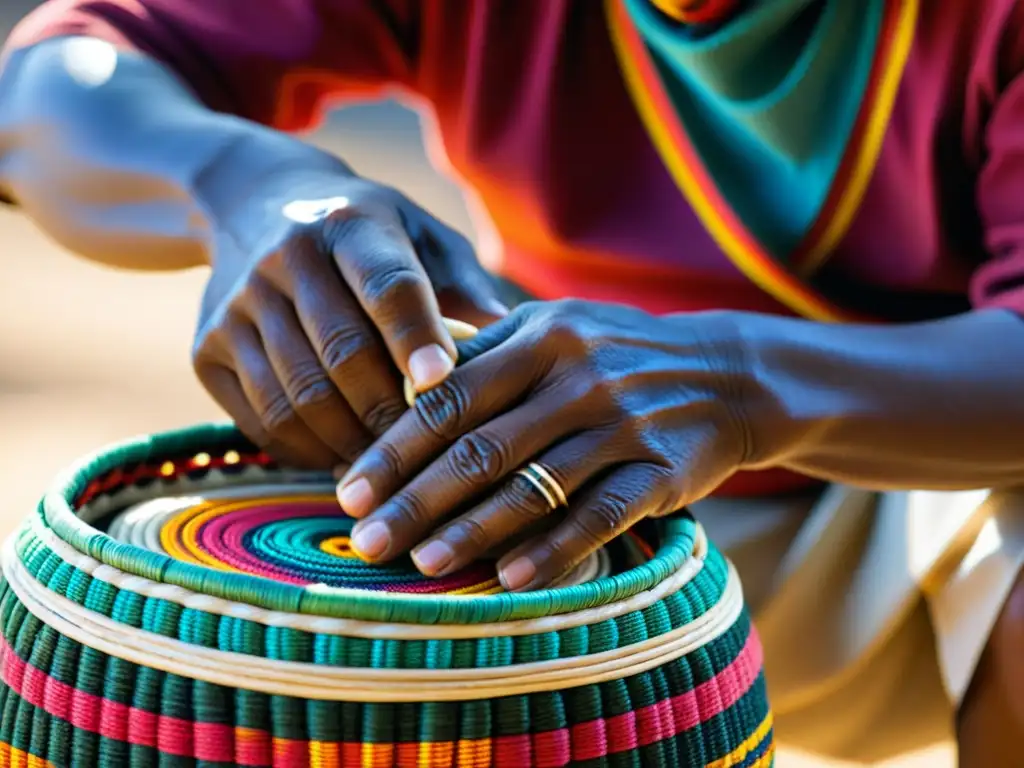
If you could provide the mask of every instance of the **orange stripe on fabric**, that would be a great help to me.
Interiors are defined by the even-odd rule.
[[[786,270],[755,239],[721,196],[699,159],[678,119],[641,38],[631,21],[622,0],[605,0],[611,34],[626,84],[647,130],[667,169],[710,234],[738,269],[761,288],[795,312],[811,319],[830,322],[866,320],[833,304]],[[857,162],[851,166],[856,171],[852,196],[842,195],[835,198],[835,215],[841,217],[837,225],[820,228],[821,237],[837,243],[852,220],[876,161],[916,25],[918,0],[891,0],[902,3],[891,66],[881,67],[885,74],[883,86],[878,89],[878,99],[887,109],[873,109],[864,129],[871,131]],[[879,42],[889,40],[889,35],[883,35]],[[814,257],[818,251],[812,250],[808,258]]]
[[[395,764],[395,745],[388,743],[364,743],[362,746],[362,755],[361,768],[394,768]]]
[[[492,740],[488,738],[471,740],[461,740],[457,742],[457,765],[461,768],[490,768],[492,761]]]

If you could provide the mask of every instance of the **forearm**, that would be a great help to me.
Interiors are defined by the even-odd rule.
[[[177,269],[206,263],[214,246],[215,221],[229,216],[238,199],[258,182],[286,168],[342,166],[339,161],[284,134],[205,108],[171,72],[143,55],[119,52],[99,41],[57,39],[11,54],[0,72],[0,196],[12,199],[50,236],[78,255],[112,265],[137,269]]]
[[[783,466],[820,478],[874,488],[966,489],[1024,484],[1024,319],[1008,311],[988,309],[930,323],[896,326],[833,325],[766,317],[743,323],[756,394],[750,406],[753,464]]]

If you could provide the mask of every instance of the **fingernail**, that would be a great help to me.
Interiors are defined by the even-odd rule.
[[[358,553],[370,559],[378,558],[386,552],[390,544],[390,534],[386,524],[374,521],[363,525],[358,523],[353,530],[351,543]]]
[[[453,549],[445,542],[440,540],[434,540],[413,552],[411,556],[418,569],[427,575],[437,575],[444,570],[454,557]]]
[[[358,518],[363,517],[371,511],[373,502],[373,493],[371,485],[365,478],[360,477],[338,488],[338,500],[344,512],[350,516]]]
[[[500,577],[507,591],[514,591],[520,589],[530,583],[534,578],[536,574],[536,568],[531,560],[524,556],[515,559],[501,570]]]
[[[451,372],[455,366],[452,359],[442,347],[436,344],[431,344],[414,351],[410,356],[408,366],[411,379],[416,389],[421,392],[429,389],[443,381]]]

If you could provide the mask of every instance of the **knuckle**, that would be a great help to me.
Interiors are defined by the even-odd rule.
[[[350,201],[347,205],[333,209],[309,225],[306,231],[308,236],[315,236],[328,245],[336,245],[356,235],[367,227],[368,221],[367,213],[361,202]]]
[[[297,416],[291,402],[285,394],[281,394],[271,398],[261,405],[259,412],[259,416],[264,429],[271,433],[279,433],[287,430],[296,423]]]
[[[345,370],[352,363],[359,360],[369,349],[371,342],[362,329],[354,325],[339,325],[322,331],[320,341],[321,355],[325,367],[333,373]]]
[[[399,520],[403,524],[408,524],[418,528],[428,524],[432,521],[427,505],[421,497],[416,493],[409,491],[394,496],[389,504],[389,517]]]
[[[544,341],[551,347],[557,349],[560,356],[575,360],[586,359],[590,357],[593,349],[593,344],[586,332],[570,317],[561,314],[557,314],[548,321],[544,331]]]
[[[375,403],[361,418],[362,423],[374,434],[382,434],[389,428],[396,423],[403,413],[408,409],[404,401],[393,399],[387,399]]]
[[[548,515],[551,511],[549,503],[529,481],[517,474],[495,494],[496,501],[503,507],[510,510],[516,515],[526,520],[533,520],[542,518]]]
[[[254,321],[254,313],[249,311],[252,304],[249,298],[249,292],[246,288],[238,292],[225,302],[220,311],[217,325],[229,343],[240,336],[243,329],[251,327]]]
[[[602,544],[624,532],[627,528],[630,517],[631,500],[617,491],[606,491],[585,512],[577,517],[577,530],[586,541],[595,545]]]
[[[285,385],[294,406],[298,411],[313,410],[327,403],[333,399],[335,392],[333,385],[320,368],[312,365],[305,365],[292,368],[288,373]]]
[[[405,462],[396,447],[386,440],[379,440],[373,448],[373,462],[380,471],[381,475],[391,478],[403,477],[405,473]]]
[[[566,372],[560,383],[565,389],[567,398],[573,403],[585,403],[591,408],[599,406],[603,414],[615,400],[614,395],[618,388],[616,383],[589,365],[573,367],[570,372]]]
[[[370,269],[363,278],[359,287],[364,299],[372,306],[379,308],[390,306],[400,306],[403,299],[418,292],[422,286],[423,281],[419,273],[410,266],[399,264],[389,264]]]
[[[451,377],[437,386],[417,396],[414,402],[414,409],[424,427],[436,437],[446,441],[455,439],[464,433],[470,410],[470,395]]]
[[[482,553],[489,549],[495,542],[489,528],[477,519],[470,517],[452,524],[451,528],[456,540],[470,547],[474,553]]]
[[[246,288],[260,281],[274,281],[283,272],[290,269],[294,269],[296,256],[303,250],[286,246],[274,248],[262,255],[253,262],[246,283]],[[283,242],[287,244],[296,241],[301,235],[293,228],[289,228],[282,238]]]
[[[232,299],[231,306],[250,315],[265,309],[272,309],[280,304],[281,299],[270,279],[263,273],[269,270],[264,266],[268,261],[275,262],[264,258],[248,276],[242,289]]]
[[[221,362],[216,346],[208,334],[196,339],[192,347],[190,356],[193,369],[197,375],[201,375],[206,371]]]
[[[490,485],[503,476],[508,465],[508,452],[502,442],[478,432],[471,432],[459,438],[448,453],[448,463],[453,474],[465,483],[473,486]]]

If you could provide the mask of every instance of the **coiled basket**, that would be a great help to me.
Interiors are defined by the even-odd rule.
[[[762,654],[734,570],[687,515],[642,526],[592,557],[555,588],[526,594],[502,594],[490,563],[435,581],[425,580],[407,562],[382,567],[362,563],[347,546],[350,523],[338,510],[328,476],[279,470],[228,427],[208,426],[126,442],[90,457],[66,474],[3,549],[0,591],[0,766],[352,766],[356,767],[525,766],[770,766],[774,756],[772,722],[762,675]]]

